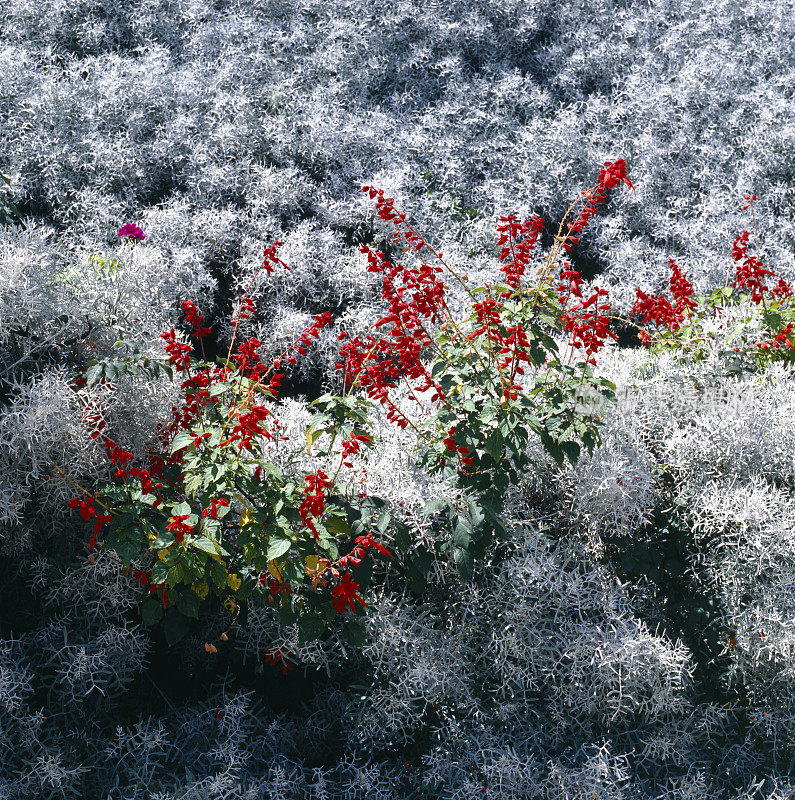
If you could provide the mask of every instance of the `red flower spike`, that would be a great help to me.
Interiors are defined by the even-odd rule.
[[[348,606],[355,612],[357,601],[363,608],[368,606],[358,593],[359,584],[352,580],[349,573],[345,572],[342,576],[341,582],[332,590],[332,606],[335,612],[340,613],[344,613]]]

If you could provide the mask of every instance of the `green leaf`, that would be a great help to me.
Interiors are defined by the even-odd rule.
[[[476,501],[471,499],[467,501],[473,530],[480,528],[485,521],[485,512],[482,506]]]
[[[168,547],[174,543],[174,539],[171,532],[163,531],[157,537],[149,548],[155,550],[160,550]]]
[[[192,591],[181,593],[177,598],[176,608],[184,615],[198,620],[199,597]]]
[[[195,539],[190,542],[190,545],[211,555],[220,555],[225,556],[229,555],[219,543],[206,536],[202,536]]]
[[[366,627],[364,623],[356,619],[348,619],[342,627],[341,632],[344,639],[351,645],[358,648],[362,647],[366,641]]]
[[[384,511],[379,517],[376,526],[380,533],[384,533],[388,527],[392,519],[391,515],[388,511]]]
[[[503,435],[499,429],[495,429],[489,433],[484,444],[485,449],[497,464],[500,460],[503,452]]]
[[[151,582],[154,584],[161,584],[165,582],[168,569],[162,561],[156,560],[152,566]]]
[[[576,467],[581,449],[580,445],[576,442],[567,441],[560,444],[560,448],[573,467]]]
[[[196,493],[202,484],[202,475],[198,473],[190,473],[185,476],[184,484],[186,495],[193,497]]]
[[[181,563],[177,563],[168,570],[166,577],[167,587],[172,588],[180,582],[184,576],[184,569]]]
[[[327,531],[338,536],[347,536],[351,534],[351,530],[345,518],[331,516],[323,523]]]
[[[208,566],[212,582],[219,588],[223,588],[226,586],[227,578],[227,571],[225,566],[213,560],[208,560]]]
[[[88,389],[92,387],[102,379],[103,371],[103,364],[99,363],[88,368],[85,373],[85,378]]]
[[[181,431],[175,436],[170,453],[173,454],[178,451],[193,444],[193,437],[189,432]],[[186,512],[178,512],[182,514]]]
[[[226,392],[231,388],[230,384],[222,382],[219,382],[210,387],[209,392],[209,397],[216,397]]]
[[[163,628],[167,644],[170,647],[183,639],[189,631],[190,627],[190,623],[187,617],[172,608],[167,610]]]
[[[422,516],[432,516],[438,513],[448,507],[449,503],[447,499],[440,498],[428,502],[423,509]]]
[[[454,547],[453,555],[456,566],[460,576],[463,580],[467,581],[472,577],[473,571],[473,557],[469,549],[458,547]]]
[[[268,560],[273,560],[282,556],[290,550],[292,543],[289,539],[275,538],[270,538],[268,545],[267,556]]]
[[[453,541],[457,547],[464,549],[468,548],[471,541],[472,527],[468,520],[460,516],[456,516],[453,529]]]
[[[133,561],[137,558],[141,551],[141,547],[139,543],[134,541],[126,541],[117,543],[113,548],[125,567],[131,566]]]
[[[313,612],[311,611],[299,617],[298,622],[298,640],[299,646],[320,637],[325,628],[325,623]]]
[[[143,625],[149,628],[159,622],[162,617],[162,602],[152,597],[145,599],[141,606],[141,612]]]
[[[399,522],[397,524],[397,530],[394,537],[394,544],[398,551],[405,553],[409,550],[412,544],[412,540],[409,534],[410,528],[403,523]]]

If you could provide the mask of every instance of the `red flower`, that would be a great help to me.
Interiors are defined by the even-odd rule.
[[[191,525],[185,524],[185,522],[190,516],[188,513],[183,515],[176,515],[172,516],[171,521],[166,525],[166,530],[174,533],[175,538],[178,542],[182,542],[184,538],[184,534],[192,534],[194,529]]]
[[[217,519],[218,509],[220,507],[229,507],[229,500],[225,498],[212,498],[211,500],[210,507],[203,510],[201,516],[205,518],[209,516],[214,519]]]
[[[748,254],[749,233],[745,230],[734,240],[732,254],[733,261],[737,262],[735,280],[732,285],[736,288],[744,288],[750,290],[752,302],[758,304],[762,299],[765,292],[771,294],[765,283],[765,276],[777,277],[774,272],[764,268],[761,260]]]
[[[356,610],[356,602],[360,603],[363,607],[367,607],[366,603],[358,594],[359,584],[351,580],[349,573],[344,573],[341,581],[332,591],[332,607],[338,613],[343,613],[349,605],[354,613]]]
[[[299,508],[299,513],[304,523],[317,539],[318,535],[312,517],[317,518],[321,517],[325,508],[325,489],[331,485],[329,478],[321,469],[316,472],[305,476],[305,486],[303,490],[305,497]]]
[[[177,371],[183,371],[189,369],[190,365],[190,354],[192,350],[192,346],[176,341],[176,334],[173,328],[170,331],[160,334],[160,338],[163,338],[166,342],[166,351],[169,355],[170,362],[174,364]]]
[[[196,338],[202,338],[211,332],[211,328],[207,327],[200,327],[204,317],[198,314],[198,310],[194,304],[190,301],[183,301],[181,306],[185,314],[186,321],[192,326],[193,330],[191,335]]]

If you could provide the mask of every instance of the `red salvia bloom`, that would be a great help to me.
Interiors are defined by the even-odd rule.
[[[173,328],[171,330],[160,335],[166,342],[166,352],[168,353],[170,362],[174,364],[177,371],[183,371],[189,369],[190,365],[190,354],[192,350],[192,346],[181,343],[176,340],[176,333]]]
[[[316,472],[305,476],[305,485],[302,491],[305,496],[299,508],[299,513],[306,527],[313,533],[314,537],[318,540],[318,534],[312,517],[317,519],[323,515],[325,508],[325,489],[331,486],[331,481],[321,469]]]
[[[342,576],[342,580],[332,591],[332,608],[338,613],[343,613],[349,605],[351,610],[355,612],[357,602],[364,607],[368,606],[358,593],[359,588],[359,584],[352,580],[349,573],[345,572]]]
[[[765,283],[766,276],[778,277],[773,272],[764,268],[762,261],[758,258],[748,254],[749,233],[745,229],[734,241],[732,251],[732,258],[737,263],[735,280],[732,285],[736,288],[743,288],[750,291],[752,302],[757,304],[762,301],[763,295],[770,292]]]
[[[172,516],[171,520],[166,526],[166,530],[173,533],[175,538],[178,542],[182,542],[185,534],[193,534],[193,526],[186,524],[185,521],[189,518],[190,514],[185,514],[183,515],[176,515]]]
[[[211,328],[207,327],[200,327],[204,317],[198,314],[198,310],[194,304],[190,301],[183,301],[181,306],[185,314],[186,321],[191,325],[193,329],[191,335],[196,338],[202,338],[206,336],[211,332]]]

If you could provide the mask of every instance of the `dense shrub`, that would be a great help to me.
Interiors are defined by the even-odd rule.
[[[11,181],[0,186],[0,605],[0,796],[12,798],[539,798],[774,799],[795,797],[792,592],[793,460],[792,303],[761,270],[793,277],[791,102],[792,25],[787,4],[557,2],[537,9],[515,3],[153,2],[13,3],[0,8],[0,169]],[[425,438],[374,397],[367,421],[371,442],[344,471],[345,525],[368,531],[391,554],[355,566],[362,599],[337,615],[361,624],[346,632],[331,613],[315,631],[277,613],[284,595],[270,590],[238,597],[235,580],[189,609],[190,625],[142,615],[143,575],[166,547],[124,553],[106,523],[89,549],[100,506],[83,522],[78,506],[110,481],[107,441],[144,459],[155,431],[167,429],[186,392],[168,376],[160,333],[173,330],[169,345],[199,341],[180,304],[206,317],[205,362],[254,337],[267,364],[328,309],[335,321],[285,373],[282,396],[266,399],[284,438],[262,446],[267,464],[302,477],[321,468],[344,393],[339,328],[362,342],[391,309],[382,295],[386,261],[408,264],[410,244],[359,190],[363,183],[379,186],[469,287],[505,281],[493,232],[499,215],[543,221],[525,285],[559,244],[553,237],[576,186],[588,186],[593,166],[626,155],[636,193],[614,191],[566,256],[585,300],[609,289],[612,307],[584,321],[546,320],[534,336],[561,349],[608,317],[619,340],[594,349],[591,382],[615,385],[616,402],[599,409],[590,450],[581,429],[559,437],[586,445],[576,452],[530,426],[506,487],[488,459],[497,439],[479,442],[482,403],[472,374],[462,381],[454,447],[474,447],[446,471],[414,458]],[[479,511],[461,500],[500,490],[499,525],[473,550]],[[453,319],[462,323],[472,306],[463,285],[450,279],[445,297]],[[276,239],[288,271],[258,272],[258,252]],[[387,389],[390,404],[422,414],[405,382]],[[453,421],[440,418],[435,454],[445,455]],[[144,242],[115,235],[131,219],[147,234]],[[246,295],[255,303],[251,318],[230,324]],[[247,508],[232,497],[234,527]],[[431,344],[415,363],[433,364]],[[307,496],[295,486],[295,514]]]

